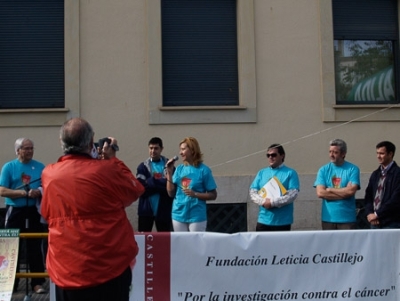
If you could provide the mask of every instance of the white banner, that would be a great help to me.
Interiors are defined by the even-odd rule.
[[[151,233],[136,235],[140,250],[134,270],[133,289],[130,301],[250,301],[279,300],[371,300],[399,301],[400,297],[398,290],[400,278],[399,252],[400,230],[357,230],[355,231],[327,231],[253,232],[233,234],[201,233]]]

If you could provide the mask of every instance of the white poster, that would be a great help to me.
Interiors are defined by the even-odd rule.
[[[299,231],[267,233],[253,232],[233,234],[203,233],[174,233],[168,234],[150,233],[136,236],[141,251],[134,269],[133,289],[130,301],[167,301],[171,300],[184,301],[252,301],[275,300],[371,300],[399,301],[400,297],[398,290],[400,278],[399,252],[400,230],[357,230],[353,231]]]

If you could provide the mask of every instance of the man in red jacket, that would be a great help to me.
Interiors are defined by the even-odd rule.
[[[110,137],[112,144],[105,143],[102,151],[102,160],[93,159],[91,155],[94,133],[89,123],[81,118],[73,118],[64,123],[60,132],[60,139],[65,155],[59,158],[58,162],[47,166],[42,173],[43,194],[41,212],[49,225],[49,246],[47,258],[47,269],[51,279],[56,285],[56,301],[111,300],[128,301],[132,277],[131,268],[138,251],[132,227],[125,213],[125,208],[133,203],[145,190],[126,165],[115,156],[116,140]]]

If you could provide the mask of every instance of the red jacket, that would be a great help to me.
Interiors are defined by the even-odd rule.
[[[138,252],[138,248],[134,236],[132,227],[126,215],[125,208],[133,203],[144,191],[143,187],[124,163],[116,158],[109,160],[96,160],[87,155],[73,155],[62,156],[57,163],[48,165],[43,171],[42,176],[43,194],[41,212],[43,217],[49,222],[49,245],[47,257],[47,269],[51,279],[58,286],[64,288],[81,288],[99,285],[120,275],[131,264]]]

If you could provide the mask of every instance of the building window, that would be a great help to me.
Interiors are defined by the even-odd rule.
[[[254,0],[209,0],[205,1],[195,0],[165,0],[147,1],[148,23],[148,100],[149,104],[148,113],[149,124],[230,123],[254,123],[257,119],[254,25]],[[161,12],[170,4],[176,5],[173,13],[179,24],[194,4],[199,8],[203,7],[199,12],[192,14],[192,18],[202,19],[218,12],[219,19],[223,16],[229,19],[223,27],[230,25],[230,33],[236,31],[236,36],[230,35],[228,45],[236,44],[236,48],[232,46],[229,50],[237,51],[236,55],[226,52],[222,60],[229,58],[230,67],[222,71],[217,68],[212,71],[208,66],[198,66],[200,69],[189,74],[193,82],[191,89],[195,89],[195,93],[192,99],[193,91],[185,91],[185,84],[168,82],[177,78],[186,81],[188,76],[182,76],[181,72],[174,69],[177,65],[171,59],[174,53],[169,53],[163,40],[164,34],[165,20]],[[213,82],[217,77],[220,82],[218,86],[196,87],[196,78],[205,81],[210,80],[210,75],[214,75]],[[221,64],[221,51],[215,49],[214,54],[219,54],[213,57],[213,51],[208,55],[208,65]],[[191,29],[192,39],[200,33]],[[224,6],[228,11],[221,10],[215,6]],[[214,25],[222,21],[214,17]],[[181,34],[172,38],[179,42]],[[176,60],[184,56],[177,55],[172,59]],[[204,24],[204,20],[195,20],[199,24]],[[186,56],[192,49],[184,49]],[[176,89],[175,84],[181,85]],[[180,10],[183,6],[187,10]],[[178,47],[174,43],[171,47]],[[168,67],[168,60],[172,62]],[[220,91],[213,91],[216,87]],[[221,72],[218,74],[211,74],[215,72]],[[190,72],[189,68],[184,72]]]
[[[397,0],[332,0],[333,25],[334,37],[335,83],[336,104],[390,104],[399,102],[398,72],[399,40]]]
[[[52,108],[64,108],[64,97],[65,93],[64,86],[64,0],[50,1],[38,1],[23,0],[19,1],[0,1],[0,109]]]
[[[236,0],[163,0],[161,4],[162,24],[162,59],[163,81],[163,106],[198,106],[239,105],[238,97],[237,38]]]
[[[48,60],[45,60],[43,64],[55,63],[61,72],[57,72],[56,79],[48,78],[49,72],[44,72],[47,77],[45,80],[41,78],[33,79],[39,81],[43,84],[47,79],[54,87],[45,87],[48,91],[44,97],[45,101],[37,98],[33,100],[33,104],[25,105],[31,98],[23,97],[25,104],[19,102],[18,106],[4,96],[3,86],[5,83],[9,84],[11,76],[2,69],[5,62],[4,50],[9,50],[9,42],[1,36],[6,33],[3,18],[8,18],[8,23],[13,21],[7,13],[6,16],[0,16],[0,93],[0,102],[9,102],[8,108],[0,107],[0,128],[7,127],[61,126],[69,117],[80,115],[80,82],[79,78],[80,70],[80,56],[79,51],[80,47],[79,38],[79,14],[80,1],[72,0],[66,0],[42,1],[19,0],[17,1],[0,1],[0,15],[5,12],[6,9],[11,10],[5,6],[28,5],[35,5],[44,2],[47,9],[54,8],[54,11],[47,15],[48,18],[57,17],[57,31],[54,29],[58,36],[63,35],[63,40],[57,40],[57,45],[63,49],[56,49],[62,53],[62,58],[57,55]],[[50,71],[49,66],[39,65],[39,69],[43,68]],[[22,89],[27,89],[26,85],[17,84]],[[43,87],[37,88],[43,95]],[[49,22],[44,22],[43,25],[48,27]],[[51,46],[52,51],[55,51],[54,46]],[[26,14],[31,14],[34,12],[26,12]],[[10,72],[14,72],[14,70],[9,68]],[[59,91],[56,93],[52,90],[54,89]],[[46,9],[42,9],[42,13],[46,11]],[[38,14],[37,9],[34,15]],[[58,16],[63,15],[61,19]],[[54,96],[57,100],[52,99]],[[10,24],[6,27],[10,28]],[[33,38],[29,34],[28,37]],[[58,30],[62,27],[61,31]]]

